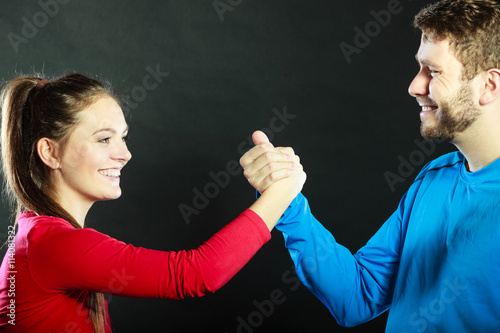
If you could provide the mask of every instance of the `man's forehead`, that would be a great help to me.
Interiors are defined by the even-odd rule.
[[[429,67],[437,67],[438,65],[438,59],[430,54],[426,54],[420,51],[415,54],[415,58],[417,62],[417,63],[422,64]]]
[[[449,60],[450,57],[453,57],[453,55],[450,51],[450,42],[446,39],[441,40],[429,39],[422,37],[421,41],[420,46],[415,56],[416,60],[420,63],[427,64],[433,63],[444,60]]]

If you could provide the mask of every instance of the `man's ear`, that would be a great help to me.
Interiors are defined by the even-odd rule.
[[[493,68],[485,72],[484,89],[480,97],[479,102],[481,106],[486,105],[494,101],[499,98],[500,94],[500,69]]]
[[[37,143],[37,152],[42,162],[52,169],[57,169],[60,167],[59,148],[58,144],[54,141],[50,139],[46,138],[41,138]]]

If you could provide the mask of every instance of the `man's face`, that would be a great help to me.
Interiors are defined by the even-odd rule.
[[[479,105],[471,86],[471,81],[464,81],[462,77],[463,66],[452,52],[448,40],[438,41],[427,40],[423,38],[419,49],[416,58],[420,66],[420,70],[409,87],[409,94],[416,98],[422,109],[420,113],[421,123],[421,134],[426,139],[439,142],[456,142],[459,136],[463,133],[476,121],[480,114]]]

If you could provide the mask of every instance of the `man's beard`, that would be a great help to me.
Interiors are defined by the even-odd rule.
[[[455,139],[457,134],[463,132],[471,126],[477,119],[480,115],[480,110],[474,105],[472,89],[468,83],[464,83],[457,94],[450,99],[442,102],[437,115],[437,120],[435,125],[426,125],[422,121],[421,128],[421,134],[426,140],[437,142],[453,142]]]

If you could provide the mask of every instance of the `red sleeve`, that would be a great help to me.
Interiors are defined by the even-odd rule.
[[[101,291],[105,293],[131,297],[183,298],[188,297],[196,297],[215,292],[234,276],[270,238],[270,233],[261,218],[254,212],[247,209],[241,215],[196,249],[176,252],[168,252],[145,249],[127,244],[91,229],[75,229],[67,224],[62,224],[61,220],[43,223],[32,230],[30,234],[28,257],[30,272],[35,282],[41,287],[48,290],[64,290],[71,289]]]

